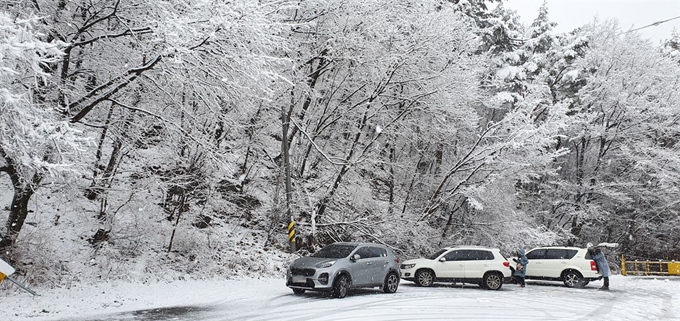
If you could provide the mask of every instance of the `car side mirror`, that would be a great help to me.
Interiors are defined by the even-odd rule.
[[[443,257],[438,260],[441,262],[446,262],[447,261],[445,257]]]
[[[354,254],[354,255],[350,257],[350,259],[353,263],[354,262],[358,260],[362,258],[361,257],[359,254]]]

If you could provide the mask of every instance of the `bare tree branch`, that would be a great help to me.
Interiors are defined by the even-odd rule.
[[[106,39],[115,38],[132,35],[143,34],[150,34],[154,31],[149,27],[142,27],[144,28],[130,29],[126,30],[116,34],[111,34],[101,35],[84,41],[76,42],[72,43],[72,47],[81,47],[92,43],[102,39]]]
[[[83,118],[96,106],[101,102],[108,99],[119,90],[130,84],[133,80],[144,72],[153,68],[156,64],[162,60],[162,56],[158,56],[153,60],[144,66],[128,70],[122,75],[113,79],[106,83],[94,89],[81,98],[70,104],[69,103],[68,109],[74,108],[84,101],[96,95],[100,91],[108,88],[117,82],[127,77],[131,77],[116,85],[114,88],[103,94],[86,106],[77,114],[71,119],[71,122],[78,122]]]
[[[329,156],[315,143],[313,139],[295,120],[291,118],[290,120],[295,126],[309,141],[312,146],[330,163],[334,165],[348,165],[349,163],[344,160],[337,157],[333,157]],[[340,161],[334,160],[335,159],[340,159]]]
[[[113,8],[112,12],[100,18],[92,20],[93,21],[87,22],[81,27],[77,30],[79,34],[85,31],[94,25],[100,22],[108,19],[116,15],[118,7],[120,3],[120,0],[117,0],[113,7]],[[97,16],[97,14],[93,14],[88,20],[89,20]]]

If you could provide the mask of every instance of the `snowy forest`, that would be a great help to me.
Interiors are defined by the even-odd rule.
[[[621,246],[609,254],[641,258],[680,259],[680,34],[675,32],[658,44],[620,28],[616,20],[594,21],[568,33],[556,33],[545,3],[529,27],[521,24],[516,12],[505,8],[501,0],[258,0],[209,1],[199,0],[0,0],[0,257],[17,268],[19,278],[29,284],[66,285],[83,279],[216,277],[279,273],[289,258],[336,241],[371,241],[388,245],[404,258],[422,255],[440,247],[461,244],[495,246],[505,251],[542,245],[584,245],[589,242],[618,242]],[[289,253],[287,225],[296,221],[297,253]]]

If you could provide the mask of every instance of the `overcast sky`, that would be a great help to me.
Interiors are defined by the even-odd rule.
[[[596,15],[601,20],[612,18],[618,19],[621,29],[628,30],[643,27],[659,21],[675,18],[677,19],[646,28],[639,31],[644,37],[651,38],[654,43],[670,38],[671,32],[674,27],[680,34],[680,0],[547,0],[548,6],[549,18],[558,24],[556,32],[566,32],[592,21]],[[536,17],[543,0],[503,0],[505,7],[516,10],[521,17],[524,24],[529,26]]]

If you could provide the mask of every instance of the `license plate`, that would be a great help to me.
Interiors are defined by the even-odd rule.
[[[293,276],[292,280],[294,284],[295,283],[305,283],[306,281],[306,277],[302,276]]]

